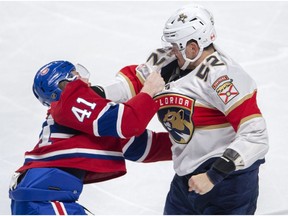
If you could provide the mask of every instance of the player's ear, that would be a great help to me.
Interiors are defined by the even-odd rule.
[[[191,48],[192,52],[197,54],[199,51],[199,47],[197,43],[198,42],[193,41],[188,44],[190,50]]]
[[[61,81],[58,85],[58,87],[62,90],[64,90],[66,86],[69,82],[65,80]]]

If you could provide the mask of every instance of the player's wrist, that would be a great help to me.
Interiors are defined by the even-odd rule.
[[[140,93],[143,93],[148,94],[152,99],[155,94],[155,91],[151,88],[147,87],[143,87],[140,91]]]
[[[224,156],[222,156],[219,158],[213,163],[212,168],[225,175],[229,175],[232,172],[236,170],[236,167],[233,161],[230,159]]]
[[[223,173],[220,172],[212,167],[211,169],[206,172],[207,175],[212,184],[215,185],[221,182],[227,175]]]
[[[225,154],[222,155],[224,156],[222,156],[215,161],[212,165],[211,169],[207,171],[207,175],[211,182],[215,185],[222,181],[225,178],[231,173],[237,169],[233,160],[225,156]]]

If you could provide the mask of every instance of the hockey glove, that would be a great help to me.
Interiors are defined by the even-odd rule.
[[[171,48],[169,49],[160,48],[155,50],[149,55],[149,56],[144,64],[141,64],[137,66],[136,70],[137,74],[141,76],[143,80],[145,80],[151,72],[160,72],[162,67],[166,66],[167,65],[176,59],[176,57],[175,56],[171,54]]]

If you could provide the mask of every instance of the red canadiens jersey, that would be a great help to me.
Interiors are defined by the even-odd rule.
[[[53,103],[48,113],[46,120],[43,124],[38,143],[33,150],[25,153],[25,161],[23,166],[16,171],[21,172],[31,168],[42,167],[76,168],[87,171],[84,179],[84,183],[92,183],[106,180],[126,174],[125,159],[141,162],[151,162],[167,160],[171,160],[171,144],[168,133],[156,133],[145,129],[149,121],[159,106],[148,95],[144,94],[140,95],[138,99],[133,99],[124,104],[116,104],[100,97],[84,83],[80,80],[69,83],[62,94],[60,101]],[[135,100],[142,100],[145,105],[139,105]]]
[[[50,112],[58,124],[69,127],[82,131],[82,132],[97,136],[111,136],[123,138],[127,138],[139,135],[144,131],[148,123],[158,110],[159,106],[147,93],[140,93],[135,97],[124,103],[116,103],[103,98],[98,95],[86,84],[80,80],[76,80],[76,81],[69,83],[63,92],[62,92],[60,100],[52,103]]]
[[[174,168],[178,175],[185,175],[191,173],[201,164],[213,157],[221,157],[226,148],[231,148],[240,154],[242,160],[238,161],[236,165],[237,169],[244,169],[248,167],[258,160],[263,159],[268,150],[268,137],[265,121],[257,105],[257,89],[254,81],[240,66],[227,56],[217,51],[206,57],[201,64],[191,71],[180,71],[176,60],[176,67],[175,62],[162,68],[161,73],[166,82],[166,88],[154,98],[160,106],[158,113],[158,117],[163,126],[170,134],[172,145]],[[123,68],[116,76],[116,83],[121,83],[124,88],[119,85],[119,91],[123,95],[116,95],[119,99],[113,97],[113,100],[120,101],[124,99],[128,99],[138,93],[142,86],[143,80],[136,70],[137,65],[132,65]],[[104,87],[109,99],[109,86]],[[176,73],[180,75],[177,79],[172,78]]]

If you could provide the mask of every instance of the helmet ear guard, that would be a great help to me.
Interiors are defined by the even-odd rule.
[[[33,92],[35,96],[42,104],[46,106],[50,106],[51,102],[59,100],[62,91],[58,86],[60,82],[65,80],[70,81],[76,80],[76,76],[71,72],[75,70],[75,66],[71,63],[67,61],[54,61],[45,65],[38,70],[34,78],[34,82],[32,88]]]
[[[214,19],[212,13],[203,7],[194,3],[193,5],[189,5],[179,9],[168,19],[165,25],[163,32],[162,40],[171,44],[177,44],[179,51],[182,51],[183,56],[186,61],[185,65],[189,65],[190,62],[195,62],[201,55],[204,49],[214,42],[216,38],[216,32],[214,26]],[[192,39],[196,41],[198,45],[200,50],[197,56],[193,59],[188,59],[185,54],[185,49],[188,41],[192,40]]]

